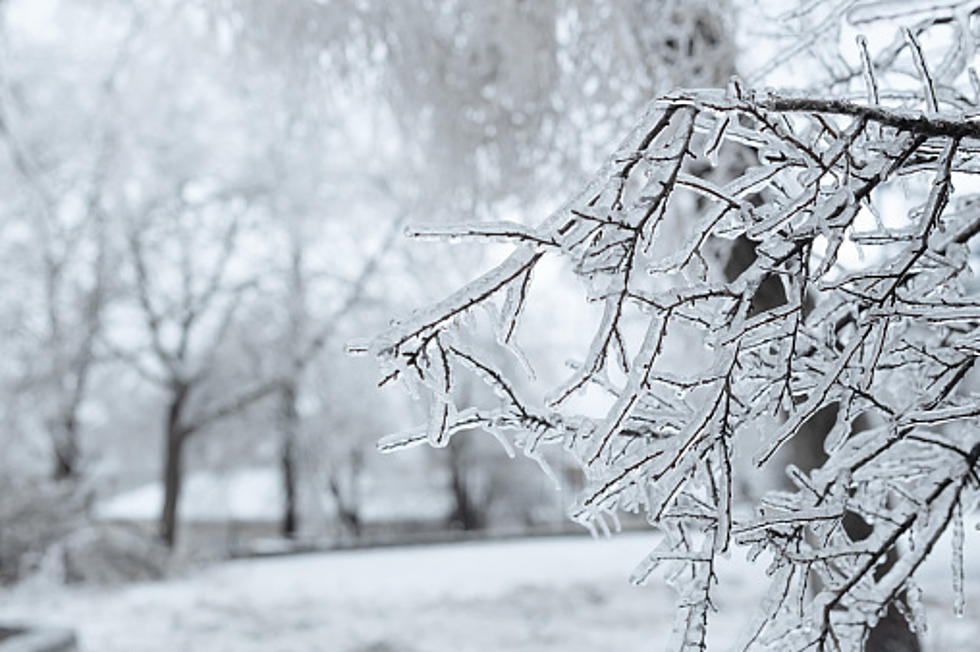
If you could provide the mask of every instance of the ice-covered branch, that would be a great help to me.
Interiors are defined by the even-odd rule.
[[[977,354],[980,305],[968,262],[980,222],[955,191],[956,174],[980,162],[980,125],[957,114],[926,64],[920,66],[929,111],[893,101],[884,86],[885,65],[863,53],[869,103],[745,90],[676,92],[651,103],[648,113],[585,188],[536,228],[500,222],[427,228],[414,234],[497,239],[517,246],[508,259],[445,299],[397,324],[373,344],[387,380],[398,377],[435,405],[428,440],[436,445],[463,428],[481,426],[500,438],[535,432],[535,441],[562,445],[585,472],[587,487],[573,508],[573,518],[600,532],[616,526],[619,512],[639,512],[665,535],[662,544],[637,571],[638,582],[660,568],[681,588],[680,647],[703,647],[715,556],[735,544],[772,555],[773,598],[745,640],[747,648],[850,649],[865,638],[884,608],[911,584],[913,573],[970,491],[976,474],[978,398],[967,382]],[[546,256],[563,258],[578,277],[583,303],[598,303],[603,310],[574,364],[574,373],[539,402],[526,400],[486,347],[462,347],[479,306],[498,316],[496,349],[507,351],[529,306],[532,271]],[[769,494],[747,520],[733,516],[733,489],[744,472],[732,457],[747,435],[761,442],[756,463],[772,468],[780,450],[828,413],[832,424],[820,436],[828,460],[818,468],[789,472],[796,490]],[[499,407],[455,412],[453,384],[459,374],[472,374],[496,392]],[[880,206],[899,179],[926,189],[883,221]],[[576,413],[572,398],[596,384],[612,395],[603,415]],[[388,449],[427,440],[421,430],[385,442]],[[870,523],[871,535],[858,538],[844,524],[854,517]],[[736,266],[733,250],[748,246],[753,256]]]

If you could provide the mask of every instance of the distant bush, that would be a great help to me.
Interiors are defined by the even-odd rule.
[[[162,543],[146,532],[137,528],[117,525],[95,524],[84,527],[68,536],[62,544],[63,575],[65,583],[108,583],[160,579],[167,573],[169,555]]]
[[[85,497],[75,486],[65,483],[56,484],[38,479],[0,478],[0,583],[11,584],[37,568],[47,552],[55,545],[79,527],[84,522]]]

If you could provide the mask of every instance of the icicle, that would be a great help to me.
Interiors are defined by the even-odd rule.
[[[605,520],[603,511],[596,510],[594,517],[594,523],[596,523],[603,537],[607,539],[611,537],[611,532],[608,525]]]
[[[526,455],[535,462],[553,485],[555,490],[560,492],[562,489],[562,485],[558,476],[551,466],[540,452],[534,452]]]
[[[926,616],[926,612],[922,597],[923,593],[921,587],[915,582],[910,579],[906,584],[906,590],[905,597],[911,619],[909,623],[913,631],[921,636],[927,632],[928,626]]]
[[[622,525],[619,516],[615,510],[608,510],[606,514],[612,522],[614,532],[618,533],[622,533]]]
[[[963,549],[964,545],[964,523],[962,507],[958,500],[954,508],[953,519],[952,554],[951,560],[952,568],[952,580],[954,595],[954,614],[958,617],[963,617],[965,608],[964,571]]]
[[[414,369],[402,369],[398,376],[399,381],[407,395],[414,401],[421,401],[420,382],[416,374]]]
[[[538,379],[536,373],[527,355],[521,346],[518,345],[514,337],[500,345],[511,354],[518,363],[525,376],[529,382],[534,382]]]
[[[500,444],[509,458],[514,459],[516,455],[516,452],[513,445],[505,433],[501,431],[499,423],[500,419],[496,419],[494,424],[487,429],[488,431]]]
[[[586,527],[589,532],[592,539],[598,539],[599,535],[593,518],[583,518],[580,522]]]

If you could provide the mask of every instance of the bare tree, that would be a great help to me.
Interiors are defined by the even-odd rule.
[[[314,315],[310,308],[309,271],[304,263],[309,242],[295,230],[289,230],[289,265],[286,302],[288,315],[284,335],[286,365],[278,395],[279,462],[283,487],[284,507],[281,531],[286,538],[295,536],[298,526],[297,502],[299,465],[296,458],[302,422],[297,404],[307,367],[315,362],[326,346],[332,342],[367,293],[368,285],[375,275],[380,261],[389,251],[404,222],[396,218],[386,230],[376,252],[370,254],[355,276],[343,290],[344,298],[326,315]],[[349,458],[349,465],[332,465],[326,474],[327,486],[342,520],[356,537],[360,534],[355,485],[364,463],[359,453]]]
[[[0,137],[5,143],[12,175],[19,187],[11,213],[28,224],[34,238],[30,250],[38,258],[33,268],[37,278],[40,316],[34,328],[37,370],[19,383],[22,391],[31,391],[43,398],[44,425],[50,436],[52,455],[51,476],[56,480],[77,480],[82,456],[80,409],[87,398],[91,375],[96,361],[96,345],[104,329],[103,312],[111,291],[108,272],[112,257],[111,224],[104,202],[116,147],[115,128],[111,120],[117,76],[138,28],[134,20],[116,44],[104,67],[93,70],[81,83],[58,73],[44,80],[30,76],[38,67],[49,65],[47,56],[67,56],[74,46],[68,44],[60,54],[42,55],[13,41],[8,33],[3,34],[3,73],[0,77]],[[75,156],[64,155],[63,132],[51,126],[51,109],[44,102],[76,102],[81,95],[90,106],[76,117],[78,134],[87,133],[84,145],[73,139]],[[10,64],[18,55],[32,63],[23,71]]]
[[[955,192],[954,184],[977,172],[977,76],[960,53],[973,50],[975,8],[951,5],[929,6],[894,44],[873,57],[864,39],[856,68],[825,87],[826,95],[756,92],[734,80],[726,90],[677,91],[652,102],[635,129],[585,187],[537,227],[498,222],[423,228],[419,234],[512,240],[517,249],[505,261],[433,306],[397,324],[371,347],[383,366],[383,383],[398,379],[425,397],[431,408],[428,425],[384,440],[385,450],[424,442],[443,447],[454,434],[479,426],[539,461],[544,445],[563,446],[581,465],[589,482],[572,516],[596,532],[616,526],[619,511],[642,511],[663,538],[633,575],[639,584],[661,570],[680,595],[672,645],[677,649],[704,649],[717,556],[737,546],[772,557],[770,597],[742,640],[743,649],[862,650],[878,621],[903,594],[909,603],[903,614],[914,632],[924,627],[915,572],[947,528],[953,531],[955,609],[963,609],[963,511],[974,501],[980,445],[973,434],[980,409],[971,389],[980,306],[970,271],[973,238],[980,230],[973,194]],[[486,306],[501,349],[510,350],[527,311],[533,273],[549,255],[567,259],[584,289],[586,303],[602,307],[594,332],[571,377],[540,402],[475,345],[471,327]],[[747,518],[733,515],[734,448],[761,433],[753,464],[764,469],[793,438],[824,435],[808,425],[830,409],[836,419],[822,442],[828,457],[810,472],[788,467],[794,490],[768,493]],[[457,407],[459,375],[473,375],[498,392],[499,408]],[[717,243],[738,238],[754,243],[754,258],[729,279]],[[724,151],[748,148],[755,163],[720,184],[709,175]],[[853,3],[852,21],[904,18],[905,13],[877,3]],[[604,415],[598,418],[574,406],[582,392],[606,393]],[[955,26],[939,52],[923,50],[926,35]],[[899,215],[893,209],[899,183],[911,192]],[[842,79],[853,81],[866,100],[845,94]],[[779,301],[760,288],[775,281],[783,290]],[[573,329],[577,317],[571,313],[552,322]]]
[[[230,264],[235,256],[242,216],[235,213],[233,194],[230,205],[218,201],[223,212],[231,212],[210,252],[202,241],[206,222],[216,222],[214,212],[200,220],[203,207],[193,207],[180,200],[172,210],[163,210],[164,229],[177,232],[160,234],[147,223],[133,224],[128,236],[138,308],[149,344],[144,351],[117,350],[118,354],[133,365],[143,376],[159,385],[166,394],[163,461],[164,501],[159,523],[159,533],[165,543],[172,547],[176,540],[176,524],[183,472],[185,446],[191,437],[224,419],[238,413],[277,390],[282,384],[281,378],[251,380],[243,387],[213,387],[208,381],[224,339],[237,314],[239,305],[254,282],[249,278],[229,282],[227,277]],[[174,253],[176,260],[166,258],[166,253]]]

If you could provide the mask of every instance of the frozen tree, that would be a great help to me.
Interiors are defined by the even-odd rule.
[[[287,537],[294,537],[298,529],[298,487],[299,463],[297,459],[302,422],[299,401],[307,368],[318,360],[326,345],[333,342],[336,332],[344,325],[344,321],[364,298],[367,286],[376,272],[380,256],[390,248],[396,229],[390,227],[377,253],[371,254],[358,271],[343,289],[343,299],[327,314],[314,315],[310,307],[312,294],[310,287],[316,280],[308,265],[309,247],[295,229],[290,231],[288,253],[289,262],[286,283],[287,316],[282,345],[287,351],[283,356],[282,382],[278,394],[277,424],[280,437],[279,459],[284,499],[284,509],[280,532]],[[328,464],[325,472],[327,488],[333,497],[342,521],[349,524],[354,534],[358,534],[359,528],[355,508],[347,506],[347,497],[350,493],[342,489],[357,482],[341,480],[344,475],[357,477],[362,466],[359,453],[349,457],[349,465]]]
[[[140,39],[119,73],[117,119],[127,146],[120,155],[120,174],[108,203],[118,217],[127,263],[120,271],[128,293],[109,315],[105,347],[163,394],[161,472],[164,494],[158,532],[167,546],[174,545],[188,441],[275,393],[282,385],[278,368],[263,376],[236,376],[227,369],[235,366],[228,354],[244,305],[254,296],[260,273],[258,262],[266,250],[259,226],[272,183],[265,158],[264,142],[251,136],[264,106],[246,100],[252,88],[236,76],[223,47],[201,23],[205,15],[185,6],[173,11],[134,10],[141,19]],[[172,48],[178,34],[184,48]]]
[[[11,273],[11,284],[28,283],[31,291],[17,301],[23,302],[22,333],[26,335],[25,369],[18,381],[20,393],[31,393],[32,416],[36,416],[51,439],[53,479],[78,479],[83,461],[83,407],[90,397],[90,385],[97,358],[97,342],[103,330],[103,312],[112,290],[108,270],[113,255],[105,201],[106,188],[111,182],[116,129],[112,123],[116,76],[136,30],[127,24],[109,35],[114,47],[97,50],[81,36],[101,26],[83,11],[71,11],[76,28],[66,31],[64,41],[41,47],[6,23],[10,5],[0,7],[0,132],[6,176],[10,181],[4,215],[11,251],[5,255],[21,264],[10,265],[10,272],[22,267],[27,279]],[[83,70],[54,63],[85,57],[92,59]],[[70,120],[55,116],[56,107],[71,104],[77,108]]]
[[[974,3],[842,3],[815,32],[828,36],[845,15],[854,26],[900,24],[896,39],[876,49],[860,37],[853,64],[835,59],[832,80],[806,94],[752,89],[734,78],[725,90],[674,91],[652,102],[634,129],[591,180],[537,227],[498,221],[414,229],[415,234],[512,242],[513,254],[445,299],[398,322],[368,347],[381,363],[384,384],[399,380],[428,403],[428,424],[383,440],[386,451],[423,442],[444,447],[454,434],[479,427],[547,467],[543,450],[560,447],[580,464],[589,482],[571,509],[572,517],[597,533],[617,527],[619,512],[640,512],[662,538],[633,575],[638,584],[660,572],[679,592],[672,647],[704,650],[718,557],[738,548],[765,565],[772,582],[768,600],[739,643],[741,649],[858,650],[891,605],[897,604],[914,632],[926,626],[914,574],[945,531],[952,531],[954,610],[963,610],[963,512],[974,505],[980,444],[974,433],[980,405],[973,391],[980,307],[972,274],[974,237],[980,230],[970,177],[978,171],[980,81],[971,66],[978,25]],[[538,296],[532,277],[553,258],[573,270],[585,304],[601,314],[585,323],[574,305],[548,319],[551,329],[593,324],[589,345],[574,355],[571,375],[542,400],[526,381],[501,371],[478,334],[491,330],[499,348],[523,359],[518,342]],[[732,495],[739,475],[772,466],[781,447],[801,436],[821,436],[827,459],[810,471],[787,467],[793,490],[768,492],[749,512],[734,509]],[[462,405],[455,389],[462,376],[474,376],[498,393],[498,407]],[[753,258],[733,275],[724,242],[749,242]],[[807,426],[830,409],[836,422],[826,435]],[[755,448],[750,464],[740,464],[732,455],[747,445]],[[735,156],[747,165],[725,165]]]
[[[142,223],[130,230],[129,244],[139,316],[144,328],[147,345],[139,348],[117,349],[117,353],[148,379],[164,390],[166,397],[164,428],[163,473],[164,499],[159,524],[160,537],[169,547],[174,545],[186,445],[190,438],[273,393],[282,385],[279,376],[254,380],[229,387],[213,380],[217,370],[217,359],[240,305],[252,285],[252,279],[237,279],[228,271],[237,253],[241,215],[223,202],[212,208],[231,212],[231,218],[217,227],[218,234],[208,233],[201,212],[216,223],[215,213],[179,202],[160,216],[161,224]],[[178,283],[172,286],[157,281],[166,272],[174,272]],[[206,236],[214,236],[214,242],[203,241]],[[209,265],[200,260],[209,258],[213,261]]]

